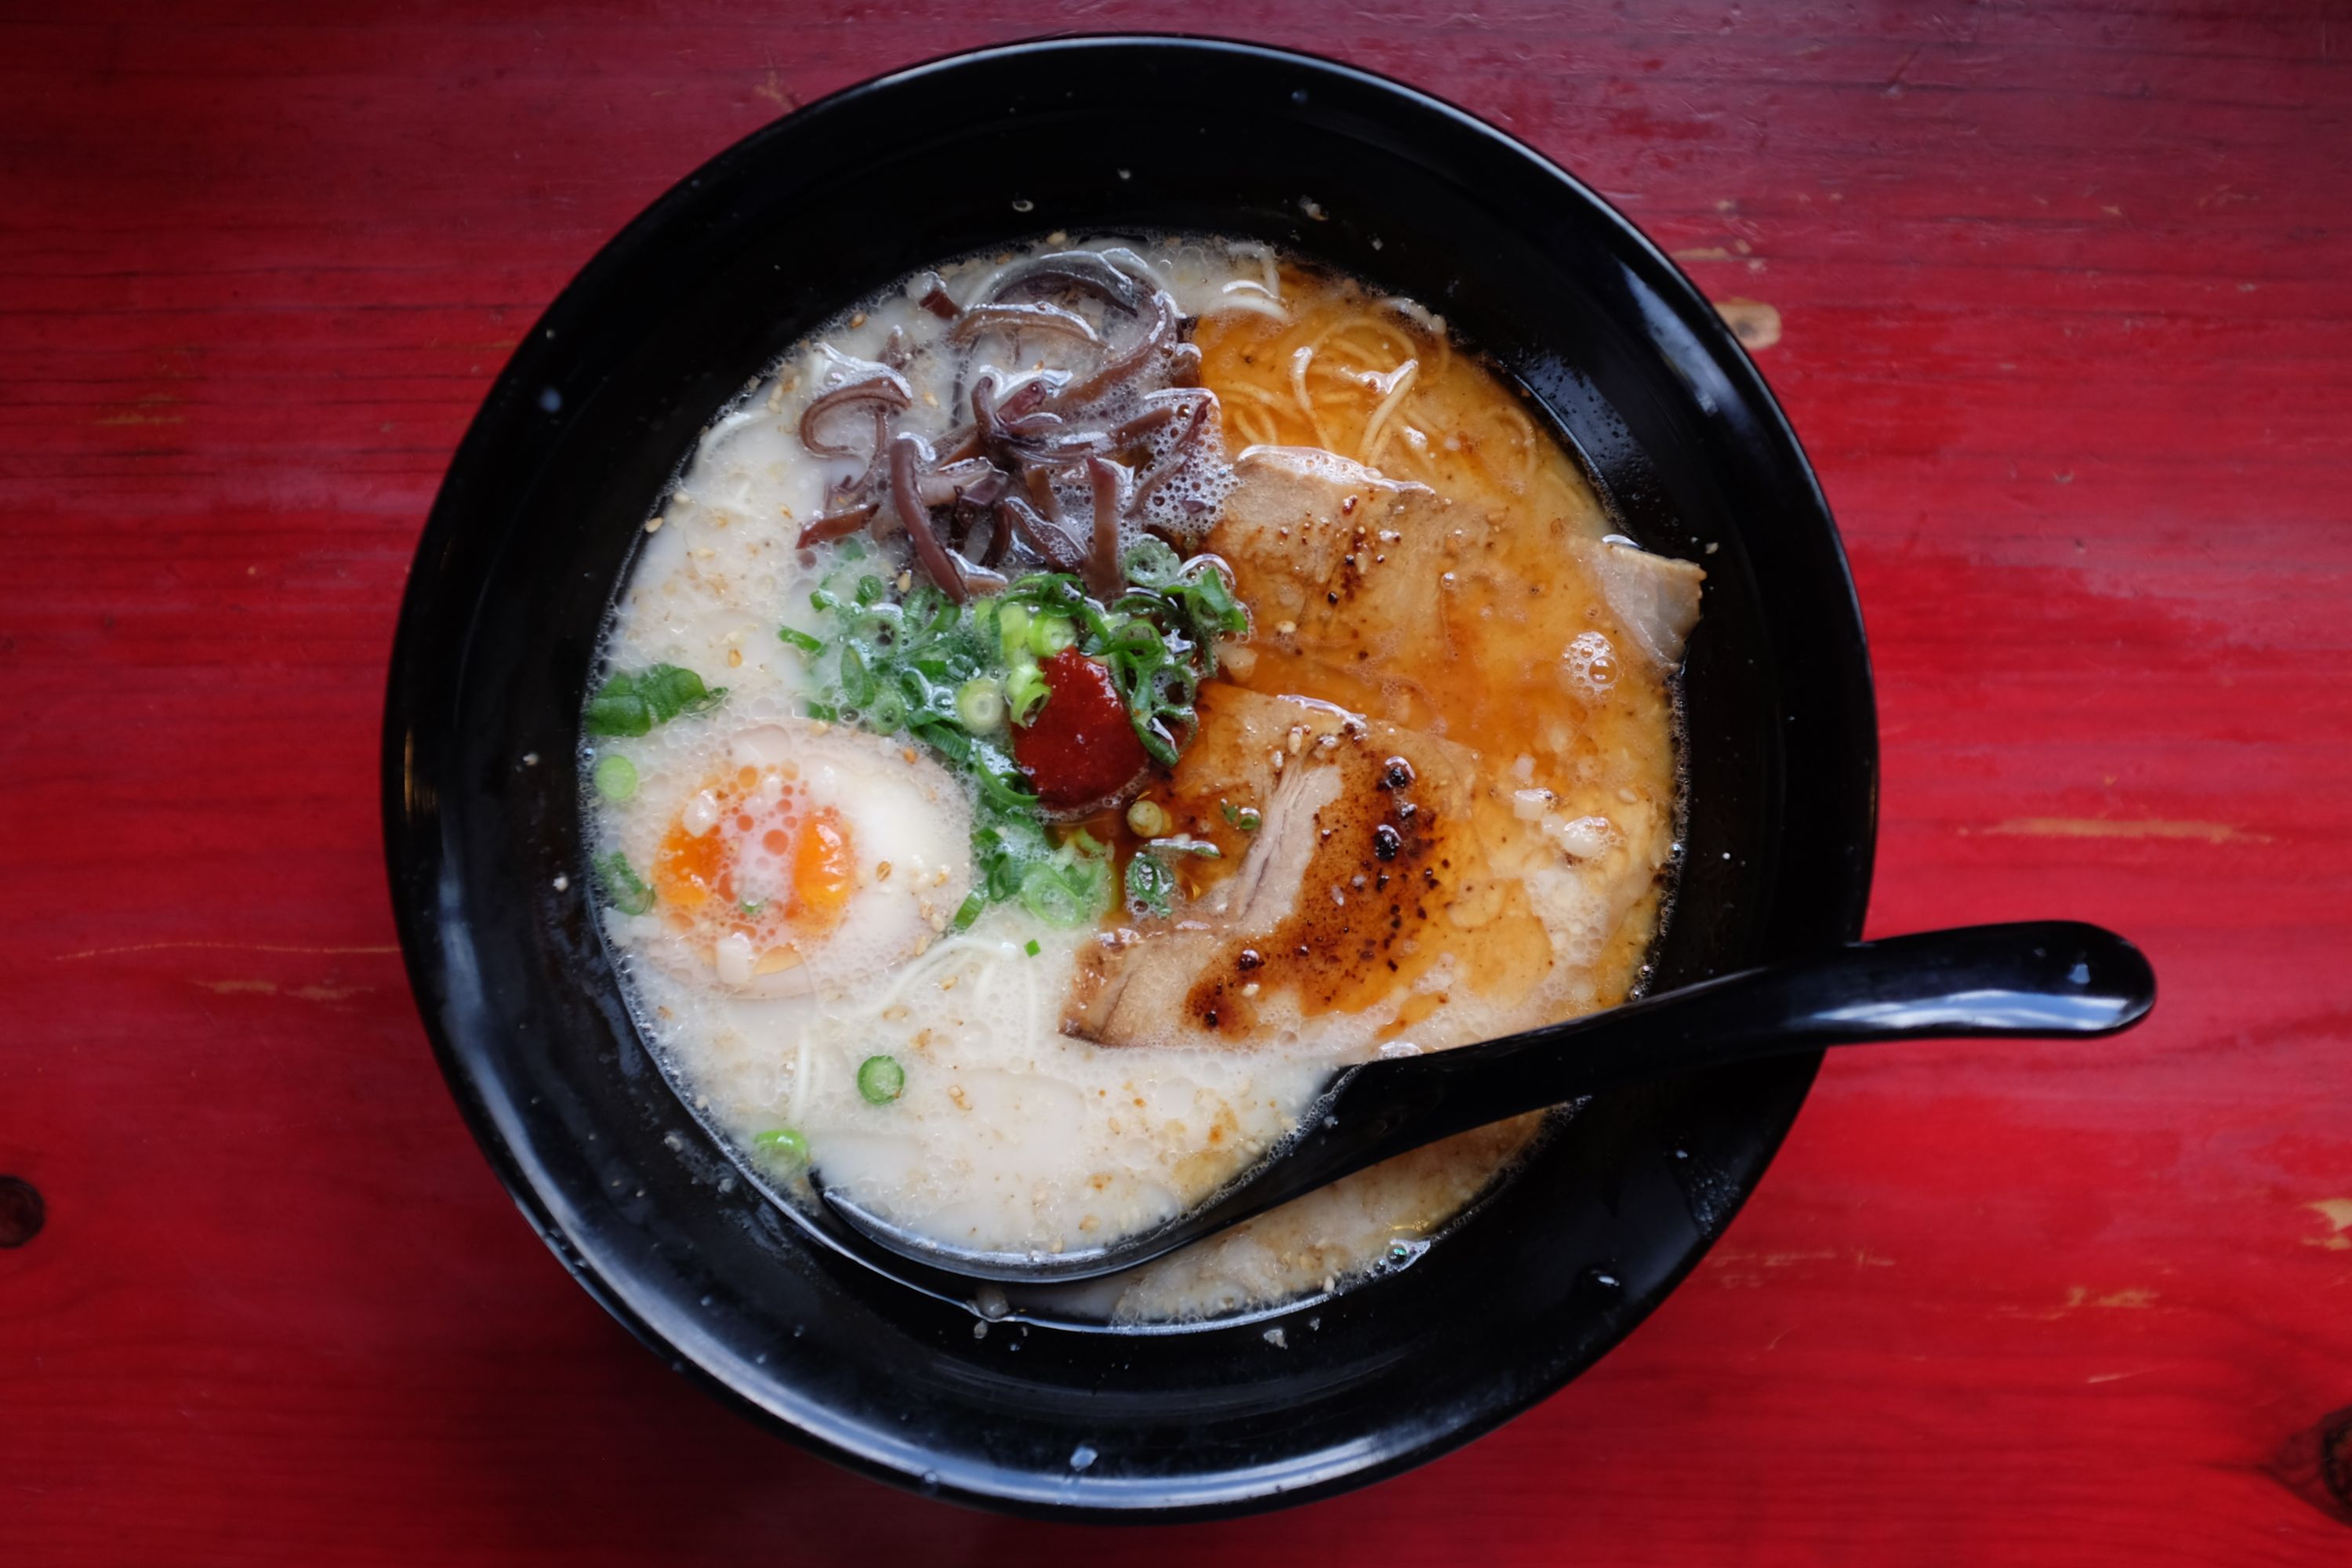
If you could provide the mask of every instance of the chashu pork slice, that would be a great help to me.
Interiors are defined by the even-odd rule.
[[[1447,573],[1482,570],[1495,542],[1493,520],[1455,507],[1424,486],[1393,479],[1357,462],[1313,448],[1255,447],[1245,449],[1234,465],[1236,484],[1207,543],[1231,564],[1252,597],[1256,631],[1325,666],[1342,670],[1444,659],[1454,653],[1445,593]],[[1614,539],[1575,539],[1567,545],[1637,654],[1661,673],[1676,668],[1699,614],[1704,570],[1691,563],[1652,553]]]
[[[1694,563],[1649,552],[1614,539],[1581,543],[1577,553],[1600,586],[1611,613],[1655,671],[1669,675],[1680,665],[1689,634],[1699,619],[1705,571]]]
[[[1391,1022],[1444,946],[1467,931],[1452,918],[1459,900],[1488,900],[1489,858],[1475,805],[1478,757],[1463,745],[1300,699],[1268,696],[1217,682],[1202,690],[1201,731],[1170,784],[1179,817],[1214,822],[1222,804],[1246,803],[1260,814],[1232,873],[1164,921],[1110,931],[1083,956],[1064,1020],[1066,1032],[1107,1044],[1226,1044],[1309,1026],[1318,1041],[1364,1044]],[[1540,968],[1549,948],[1530,950]]]
[[[1408,662],[1445,657],[1446,635],[1440,597],[1447,556],[1485,529],[1424,486],[1392,479],[1361,464],[1316,448],[1252,447],[1235,459],[1235,486],[1206,545],[1231,564],[1251,595],[1255,635],[1276,638],[1328,665]]]

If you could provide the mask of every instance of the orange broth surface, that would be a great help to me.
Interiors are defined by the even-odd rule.
[[[1199,323],[1202,383],[1223,400],[1227,446],[1318,447],[1433,489],[1461,522],[1447,542],[1440,616],[1427,626],[1373,628],[1345,663],[1295,652],[1259,607],[1265,595],[1245,565],[1235,565],[1236,592],[1253,614],[1253,634],[1201,692],[1204,732],[1215,726],[1221,687],[1308,699],[1472,748],[1487,769],[1537,784],[1600,779],[1623,802],[1644,800],[1671,820],[1677,803],[1674,694],[1667,683],[1621,658],[1606,702],[1586,702],[1560,679],[1560,650],[1580,632],[1599,628],[1625,642],[1570,546],[1608,533],[1608,518],[1573,458],[1536,424],[1492,368],[1350,281],[1290,265],[1282,275],[1289,321],[1246,312],[1216,313]],[[1363,905],[1353,914],[1308,907],[1252,951],[1249,976],[1262,986],[1294,986],[1307,1013],[1363,1010],[1393,997],[1447,954],[1479,990],[1504,994],[1541,971],[1550,951],[1544,929],[1515,883],[1422,900]],[[1175,862],[1183,891],[1194,896],[1231,873],[1250,845],[1220,797],[1188,794],[1183,767],[1150,794],[1183,830],[1216,842],[1222,857]],[[1612,1005],[1629,994],[1657,925],[1660,893],[1654,889],[1616,934],[1599,968],[1597,1005]],[[1433,892],[1449,871],[1443,839],[1402,824],[1403,860],[1349,868],[1379,886],[1416,876]],[[1195,994],[1192,1013],[1238,1040],[1251,1023],[1248,1005],[1232,986]],[[1118,844],[1122,863],[1139,840],[1114,814],[1088,825]],[[1391,1033],[1411,1026],[1441,998],[1413,996]],[[1507,810],[1489,791],[1470,805],[1475,814]]]

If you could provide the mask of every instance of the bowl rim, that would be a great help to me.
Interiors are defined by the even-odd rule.
[[[1698,352],[1733,387],[1805,491],[1797,503],[1820,518],[1834,580],[1822,583],[1851,623],[1861,731],[1855,738],[1863,795],[1853,860],[1824,918],[1858,938],[1870,893],[1876,843],[1879,776],[1874,687],[1864,624],[1843,544],[1814,468],[1780,403],[1729,327],[1663,249],[1597,192],[1540,152],[1426,89],[1310,52],[1219,36],[1173,31],[1103,30],[1018,39],[942,54],[845,86],[753,129],[677,179],[575,270],[522,337],[455,448],[416,548],[421,565],[462,521],[458,477],[483,458],[493,411],[528,384],[598,281],[636,263],[698,198],[700,188],[759,157],[764,142],[789,128],[801,134],[868,98],[902,91],[940,74],[1015,58],[1103,49],[1159,49],[1262,62],[1392,99],[1519,163],[1552,184],[1673,312]],[[1788,1120],[1759,1140],[1756,1176],[1722,1205],[1708,1234],[1624,1318],[1621,1331],[1588,1355],[1463,1419],[1432,1425],[1415,1440],[1302,1482],[1295,1470],[1266,1478],[1242,1467],[1217,1472],[1230,1483],[1213,1496],[1196,1489],[1177,1503],[1107,1498],[1060,1500],[918,1477],[856,1438],[851,1423],[799,1422],[759,1401],[715,1371],[606,1277],[590,1243],[549,1196],[555,1177],[509,1141],[439,1009],[429,1004],[444,963],[433,910],[411,900],[402,868],[415,857],[405,721],[418,709],[408,668],[423,605],[434,588],[426,574],[413,570],[403,594],[386,687],[381,781],[387,863],[404,966],[438,1066],[476,1141],[513,1201],[567,1272],[624,1328],[730,1408],[844,1468],[923,1495],[997,1512],[1066,1521],[1144,1523],[1216,1519],[1321,1499],[1390,1477],[1471,1441],[1547,1399],[1622,1342],[1682,1283],[1746,1203],[1790,1130],[1820,1057],[1788,1058],[1786,1071],[1804,1078]]]

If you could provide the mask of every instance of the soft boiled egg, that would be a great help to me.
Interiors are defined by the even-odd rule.
[[[970,889],[970,805],[941,766],[911,748],[870,734],[791,720],[739,730],[698,773],[688,769],[663,798],[643,801],[663,817],[649,871],[660,935],[650,946],[656,960],[686,976],[749,994],[786,997],[828,989],[881,972],[922,951],[948,926]]]

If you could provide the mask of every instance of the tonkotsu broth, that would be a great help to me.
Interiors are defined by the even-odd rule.
[[[1136,384],[1091,401],[1065,395],[1152,329],[1118,279],[987,256],[919,275],[816,332],[706,433],[619,594],[604,652],[608,673],[691,670],[642,706],[646,733],[591,736],[590,829],[631,1003],[679,1089],[800,1202],[802,1160],[897,1222],[960,1246],[1045,1252],[1092,1245],[1181,1212],[1280,1138],[1342,1062],[1460,1044],[1622,1000],[1657,930],[1678,813],[1672,688],[1699,574],[1607,541],[1605,517],[1573,462],[1426,311],[1255,246],[1177,240],[1084,247],[1181,315]],[[953,489],[978,465],[1051,465],[1082,426],[1129,438],[1113,455],[1007,489],[1063,527],[1099,587],[1112,512],[1128,569],[1152,534],[1219,554],[1250,626],[1227,642],[1139,784],[1045,826],[1008,896],[1002,797],[952,754],[969,737],[1024,760],[1038,790],[1118,736],[1097,730],[1056,753],[1041,738],[1086,707],[1069,659],[1111,657],[1013,626],[1032,537],[1005,522],[1010,598],[991,592],[992,479]],[[1535,1132],[1533,1117],[1418,1151],[1127,1276],[1050,1294],[1059,1308],[1134,1321],[1222,1316],[1333,1288],[1403,1260],[1491,1182]],[[927,717],[868,694],[845,651],[879,614],[907,648],[933,600],[955,658],[996,659]],[[928,514],[967,604],[928,593],[940,569],[893,521],[908,503]],[[1003,437],[959,461],[954,447],[978,385],[1006,412]],[[803,444],[802,415],[834,393],[813,432],[830,456]],[[1008,276],[1017,280],[996,318],[977,308]]]

